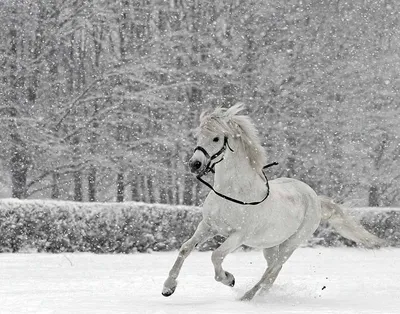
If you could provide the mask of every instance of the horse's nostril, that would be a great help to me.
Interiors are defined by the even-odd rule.
[[[196,160],[196,162],[195,160],[192,164],[192,169],[197,170],[201,167],[201,162]]]

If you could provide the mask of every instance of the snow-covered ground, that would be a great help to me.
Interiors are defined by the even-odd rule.
[[[162,284],[178,252],[143,254],[119,255],[69,254],[0,254],[0,313],[137,313],[141,314],[218,313],[336,313],[340,314],[353,313],[400,313],[400,249],[386,249],[374,251],[361,250],[352,248],[302,248],[297,250],[284,267],[274,287],[268,295],[258,296],[251,302],[242,302],[237,299],[259,279],[266,266],[261,252],[237,252],[229,255],[223,266],[236,276],[236,287],[230,288],[214,281],[210,252],[194,252],[187,260],[183,268],[176,293],[167,299],[161,295]]]

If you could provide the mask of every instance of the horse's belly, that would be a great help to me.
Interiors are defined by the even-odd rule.
[[[269,231],[267,230],[262,233],[255,234],[248,237],[244,242],[245,245],[250,246],[256,248],[266,248],[275,246],[285,241],[293,235],[296,232],[287,230],[288,231],[279,232]]]
[[[277,245],[283,242],[289,238],[298,231],[303,221],[304,217],[304,211],[300,209],[295,210],[281,211],[279,218],[264,221],[263,224],[260,219],[259,223],[253,225],[253,228],[250,230],[245,238],[245,245],[258,248],[263,248],[272,247]],[[284,211],[287,214],[283,214]]]
[[[286,240],[291,236],[291,234],[279,236],[271,234],[267,234],[264,236],[258,236],[249,238],[245,240],[244,245],[249,246],[255,248],[268,248],[276,246],[280,244]]]

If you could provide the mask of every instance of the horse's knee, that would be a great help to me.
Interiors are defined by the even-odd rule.
[[[181,247],[179,251],[179,255],[185,257],[192,251],[192,248],[190,244],[188,243],[184,243]]]

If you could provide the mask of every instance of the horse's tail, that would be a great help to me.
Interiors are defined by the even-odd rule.
[[[353,217],[345,214],[342,208],[331,199],[326,197],[320,196],[322,211],[322,221],[328,221],[340,235],[364,246],[368,248],[375,248],[383,246],[385,243],[385,241],[372,234],[363,228],[360,223],[356,221]]]

